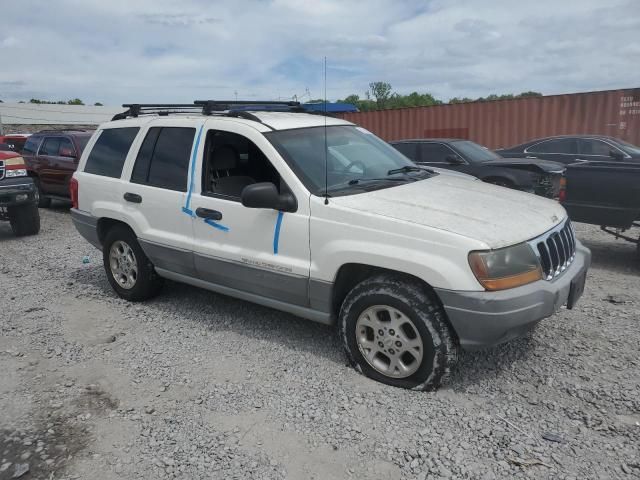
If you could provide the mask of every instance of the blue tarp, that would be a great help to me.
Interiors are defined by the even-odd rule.
[[[331,113],[358,112],[358,110],[353,104],[345,103],[326,103],[326,112]],[[309,111],[318,111],[323,112],[325,107],[323,103],[307,103],[300,105],[304,108]]]

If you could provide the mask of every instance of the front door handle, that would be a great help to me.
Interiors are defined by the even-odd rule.
[[[127,201],[133,203],[140,203],[142,202],[142,198],[140,195],[128,192],[126,192],[123,197]]]
[[[216,221],[218,221],[222,219],[222,213],[216,210],[209,209],[201,207],[200,207],[196,209],[196,215],[201,218],[208,219]]]

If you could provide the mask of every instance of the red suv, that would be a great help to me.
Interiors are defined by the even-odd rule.
[[[53,199],[69,200],[70,196],[69,189],[69,183],[73,174],[77,168],[78,162],[84,148],[92,135],[94,131],[76,130],[46,130],[34,134],[29,137],[24,145],[22,153],[26,163],[29,174],[33,179],[38,191],[39,207],[48,207]]]

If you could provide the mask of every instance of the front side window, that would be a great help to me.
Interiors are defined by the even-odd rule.
[[[243,188],[254,183],[267,182],[275,184],[279,191],[286,187],[282,182],[279,174],[264,153],[249,139],[241,135],[230,132],[212,130],[207,133],[205,145],[205,152],[202,185],[202,190],[205,195],[219,196],[231,200],[239,201]]]
[[[503,157],[501,157],[491,150],[481,145],[471,141],[465,140],[451,142],[452,146],[462,153],[464,157],[468,159],[472,162],[482,163],[483,162],[495,160],[499,160]]]
[[[29,137],[31,138],[28,138],[25,144],[23,149],[23,153],[26,155],[35,155],[37,151],[40,142],[40,138],[35,137],[37,138]]]
[[[419,161],[417,154],[417,147],[416,143],[402,142],[404,143],[397,143],[393,144],[394,149],[395,148],[408,158],[413,161]]]
[[[115,178],[120,178],[125,161],[130,148],[139,130],[139,127],[126,127],[122,128],[113,128],[103,130],[94,145],[87,159],[84,172],[92,174],[105,176]]]
[[[362,190],[366,185],[372,189],[385,188],[404,182],[426,177],[426,172],[419,169],[416,165],[390,145],[369,132],[359,127],[346,126],[314,127],[269,132],[264,134],[311,193],[318,195],[324,194],[326,181],[327,192],[346,194],[355,189]],[[404,178],[397,175],[413,170],[419,170],[410,178],[406,174]]]
[[[151,127],[147,134],[138,153],[132,174],[131,182],[172,190],[185,192],[187,187],[189,164],[195,132],[195,128],[171,127]]]
[[[562,139],[556,139],[544,141],[527,148],[526,151],[531,153],[552,154],[577,154],[577,143],[575,139],[564,138]]]
[[[421,162],[430,163],[447,163],[446,158],[449,156],[455,155],[454,151],[445,145],[440,143],[423,143],[419,145],[420,152]]]
[[[613,147],[607,143],[600,140],[590,139],[580,139],[579,141],[580,153],[586,155],[591,155],[604,156],[609,157],[612,150],[614,151],[618,151],[618,149]]]

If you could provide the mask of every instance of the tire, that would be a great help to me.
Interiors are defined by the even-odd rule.
[[[339,316],[340,333],[349,361],[357,371],[375,380],[396,387],[427,391],[436,389],[447,380],[450,371],[457,361],[459,348],[457,337],[449,325],[444,312],[433,292],[426,286],[398,275],[384,274],[366,280],[356,285],[346,297],[342,305]],[[371,328],[372,323],[381,328]],[[393,369],[393,361],[399,366]],[[365,345],[372,346],[369,350]],[[397,329],[390,328],[395,325]]]
[[[36,192],[37,206],[40,208],[49,208],[51,205],[51,199],[44,196],[41,187],[40,182],[38,178],[33,178],[34,184],[35,184]]]
[[[157,295],[163,284],[163,279],[157,275],[152,264],[140,246],[134,233],[127,227],[123,225],[116,225],[107,232],[103,245],[103,263],[108,280],[114,290],[120,297],[130,301],[141,301],[149,299]]]
[[[7,208],[8,216],[13,233],[17,236],[25,236],[38,234],[40,230],[40,217],[37,205],[34,203],[22,205]]]

